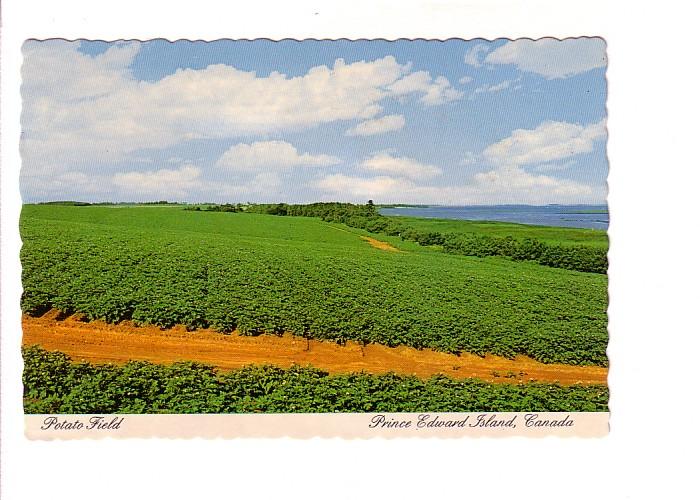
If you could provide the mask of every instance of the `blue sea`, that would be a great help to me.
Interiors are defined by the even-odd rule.
[[[606,205],[553,205],[539,206],[517,205],[477,206],[430,206],[379,208],[380,214],[388,216],[406,216],[430,218],[497,221],[536,225],[568,227],[585,228],[607,230],[609,222],[609,216]],[[603,211],[605,213],[589,213]]]

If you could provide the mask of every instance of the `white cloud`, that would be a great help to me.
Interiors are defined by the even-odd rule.
[[[419,99],[422,103],[429,106],[442,104],[459,99],[463,96],[463,92],[456,90],[444,76],[439,76],[433,79],[429,73],[425,71],[418,71],[407,75],[392,84],[388,87],[392,94],[398,96],[402,96],[414,93],[421,93],[425,94]]]
[[[567,170],[576,165],[576,160],[570,160],[563,163],[550,163],[538,165],[534,167],[534,170],[538,172],[554,172],[563,171]]]
[[[78,43],[59,41],[26,43],[24,47],[22,129],[22,192],[46,199],[85,198],[77,193],[97,199],[202,199],[276,201],[292,196],[306,196],[299,185],[291,186],[289,172],[296,167],[322,167],[341,163],[337,157],[298,150],[286,141],[253,141],[250,135],[295,131],[337,121],[358,122],[347,134],[366,135],[397,130],[406,124],[402,114],[377,117],[391,98],[401,102],[414,99],[429,107],[463,97],[446,78],[400,64],[392,57],[347,64],[339,59],[331,67],[319,66],[295,78],[280,74],[260,75],[219,64],[198,70],[184,69],[157,81],[137,81],[129,69],[140,48],[140,43],[118,44],[96,57],[78,52]],[[315,182],[315,187],[331,197],[357,196],[360,201],[369,197],[391,201],[459,203],[546,203],[600,200],[601,192],[592,187],[542,174],[565,167],[569,158],[593,150],[595,142],[605,136],[604,122],[585,126],[560,122],[547,122],[531,130],[518,130],[477,154],[466,154],[463,164],[478,164],[492,170],[476,174],[456,185],[436,186],[426,182],[449,183],[439,167],[385,152],[368,157],[357,166],[362,175],[328,175]],[[488,46],[482,44],[467,63],[516,64],[524,71],[536,71],[551,79],[577,73],[588,65],[573,57],[550,57],[541,68],[532,48],[497,49],[483,61]],[[246,142],[232,146],[216,163],[222,169],[210,172],[190,164],[205,165],[204,160],[168,158],[159,166],[138,165],[152,160],[149,150],[165,148],[195,138]],[[492,92],[515,86],[502,82],[483,91]],[[117,165],[131,165],[128,172],[112,175]],[[231,173],[223,182],[223,169]],[[209,179],[219,174],[219,183]]]
[[[414,185],[406,179],[396,178],[388,176],[378,176],[370,178],[355,177],[342,174],[333,174],[325,177],[311,184],[313,187],[318,188],[326,192],[331,195],[326,199],[351,200],[363,200],[377,198],[382,198],[387,199],[393,196],[402,197],[400,193],[404,193]]]
[[[393,83],[389,86],[389,90],[396,95],[404,95],[416,92],[425,92],[430,86],[432,82],[432,78],[428,72],[424,71],[419,71],[410,74]]]
[[[466,84],[471,83],[474,79],[470,76],[465,76],[461,78],[460,77],[459,82],[461,84]]]
[[[192,200],[206,200],[226,202],[254,202],[271,203],[290,199],[291,194],[289,182],[285,182],[279,172],[260,172],[245,180],[239,179],[234,182],[203,182],[200,191]]]
[[[382,111],[382,101],[412,94],[424,104],[433,105],[453,100],[460,95],[443,76],[433,77],[426,72],[411,72],[409,64],[401,65],[392,56],[347,64],[340,58],[330,67],[320,66],[309,69],[305,75],[291,77],[275,72],[265,76],[221,64],[211,65],[202,69],[182,69],[157,81],[138,81],[133,77],[130,67],[140,48],[139,42],[114,46],[100,55],[92,56],[78,52],[79,42],[54,41],[28,42],[23,46],[24,62],[22,69],[23,86],[22,143],[23,169],[37,174],[50,175],[67,169],[90,171],[97,164],[124,160],[131,152],[147,149],[163,149],[190,139],[223,139],[307,128],[337,121],[369,120]]]
[[[362,161],[359,165],[362,170],[395,175],[412,179],[422,179],[431,178],[441,174],[441,170],[437,166],[421,163],[411,158],[403,157],[395,157],[387,153],[378,153]]]
[[[564,122],[546,121],[534,129],[518,129],[512,132],[510,136],[489,146],[483,152],[484,157],[493,164],[502,165],[523,165],[552,162],[569,158],[575,155],[592,151],[595,141],[603,139],[606,135],[605,120],[585,126]]]
[[[170,200],[186,198],[191,191],[200,189],[201,183],[201,169],[191,165],[185,165],[176,170],[163,169],[139,172],[133,171],[113,174],[112,183],[127,195],[138,196],[155,196]]]
[[[133,171],[115,174],[111,176],[87,176],[83,174],[72,175],[70,179],[73,183],[78,182],[78,196],[65,195],[72,192],[65,182],[64,176],[57,177],[64,183],[55,186],[51,185],[46,193],[39,193],[39,196],[48,196],[54,199],[71,199],[91,201],[151,201],[155,200],[186,201],[194,202],[203,200],[218,202],[248,201],[271,202],[279,201],[289,194],[288,187],[277,172],[260,172],[245,179],[237,179],[232,182],[223,182],[205,179],[203,170],[193,165],[185,165],[178,169],[165,169],[146,171]],[[82,185],[89,182],[93,189],[89,190]]]
[[[486,91],[489,92],[497,92],[509,88],[511,84],[514,81],[510,80],[506,80],[494,85],[487,87]]]
[[[480,155],[478,155],[470,151],[469,151],[465,153],[464,158],[461,163],[463,165],[471,165],[475,164],[479,161],[480,157]]]
[[[239,143],[230,148],[216,161],[216,166],[230,170],[243,172],[258,171],[266,169],[287,169],[299,166],[327,166],[339,164],[341,160],[333,156],[323,154],[315,155],[307,153],[301,153],[290,143],[283,141],[259,141],[251,144]]]
[[[465,63],[474,67],[481,67],[482,65],[481,56],[489,51],[488,45],[484,44],[477,44],[468,51],[465,55],[464,61]]]
[[[346,132],[346,135],[353,136],[364,136],[375,135],[398,130],[404,127],[405,123],[405,119],[403,115],[387,115],[382,117],[361,122]]]
[[[496,65],[501,64],[514,64],[519,70],[535,73],[550,79],[567,77],[586,72],[595,68],[605,67],[607,63],[605,41],[599,38],[587,38],[567,39],[561,41],[549,38],[536,40],[521,39],[507,43],[488,54],[484,60],[485,63]]]
[[[385,174],[369,178],[337,174],[324,177],[312,185],[326,193],[326,198],[344,201],[359,201],[370,198],[380,202],[463,204],[521,203],[528,204],[563,203],[598,203],[605,199],[605,187],[588,185],[577,181],[555,177],[542,173],[566,169],[574,165],[573,156],[593,151],[594,143],[605,138],[605,120],[585,126],[563,122],[545,122],[531,130],[517,129],[505,138],[485,148],[481,154],[466,152],[462,165],[489,165],[491,170],[475,173],[465,182],[446,185],[427,185],[421,181],[438,174],[441,170],[430,165],[428,171],[421,168],[425,166],[406,158],[398,158],[382,153],[364,161],[360,166],[365,170]],[[534,173],[525,169],[531,166]]]
[[[459,91],[450,86],[450,82],[444,76],[438,76],[426,91],[425,95],[419,100],[427,105],[437,105],[460,99],[465,94],[461,91]]]
[[[485,93],[493,93],[502,91],[511,88],[515,91],[521,87],[512,85],[520,80],[518,79],[512,80],[505,80],[497,84],[484,84],[476,88],[471,94],[470,99],[474,99],[478,94]]]
[[[23,47],[24,64],[22,68],[23,79],[21,93],[46,99],[42,104],[48,104],[48,100],[70,101],[97,98],[122,89],[125,81],[132,80],[131,72],[127,69],[140,49],[140,43],[134,42],[112,45],[107,51],[94,57],[77,52],[78,43],[59,40],[51,40],[43,42],[29,41]],[[80,78],[87,75],[91,78]]]
[[[605,197],[604,188],[597,188],[567,180],[556,179],[542,175],[533,175],[516,168],[508,170],[504,169],[476,175],[468,184],[443,186],[421,185],[408,179],[390,176],[361,177],[338,174],[327,176],[311,184],[312,187],[319,189],[324,193],[321,198],[328,201],[362,202],[368,199],[381,203],[420,203],[458,205],[506,203],[521,204],[574,203],[597,203]]]
[[[61,200],[90,201],[102,199],[111,192],[111,183],[109,179],[98,175],[88,175],[82,172],[66,171],[49,177],[20,174],[20,184],[29,191],[22,194],[27,197],[26,202],[32,202],[40,200]]]
[[[487,172],[474,174],[475,187],[484,195],[494,195],[502,203],[521,203],[525,200],[537,199],[551,203],[559,201],[576,201],[590,198],[594,194],[591,186],[568,180],[530,173],[516,166],[506,166]]]
[[[601,188],[595,189],[589,185],[574,181],[526,171],[523,167],[530,165],[535,165],[534,171],[543,172],[562,170],[572,165],[570,161],[556,168],[550,163],[568,159],[593,150],[595,142],[604,138],[606,134],[605,120],[585,126],[563,122],[546,121],[533,129],[516,129],[507,137],[485,148],[480,156],[494,167],[491,171],[475,173],[472,186],[486,197],[496,199],[500,203],[573,203],[597,202],[604,198]],[[473,153],[468,153],[467,160],[474,159]]]

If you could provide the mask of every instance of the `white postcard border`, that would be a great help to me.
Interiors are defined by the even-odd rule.
[[[696,140],[698,110],[691,48],[697,46],[695,17],[681,2],[523,1],[401,2],[355,0],[329,3],[307,1],[226,3],[204,0],[195,3],[125,0],[117,2],[10,0],[3,2],[2,63],[2,325],[2,497],[9,499],[38,498],[106,499],[141,498],[217,498],[234,494],[259,498],[303,497],[328,499],[330,491],[343,498],[436,498],[454,494],[495,498],[686,498],[697,490],[695,462],[687,457],[699,437],[692,418],[699,404],[689,383],[696,379],[697,335],[688,326],[697,323],[696,256],[680,245],[684,228],[691,227],[699,175],[691,166]],[[566,36],[601,35],[608,41],[611,217],[610,326],[610,434],[602,439],[377,440],[135,440],[32,441],[25,437],[20,384],[19,239],[16,229],[20,203],[18,187],[19,83],[20,45],[26,37],[147,38],[296,37],[473,37]],[[648,223],[657,228],[666,223],[663,235],[677,242],[673,259],[658,260],[665,238],[650,241],[646,230]],[[655,203],[674,207],[674,213],[640,214],[653,192]],[[659,357],[658,335],[676,348],[672,356]],[[664,176],[652,175],[651,167],[664,162]],[[652,61],[662,62],[662,70],[646,65]]]

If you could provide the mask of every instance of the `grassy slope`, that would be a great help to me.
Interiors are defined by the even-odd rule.
[[[602,248],[606,248],[608,244],[607,232],[601,230],[589,229],[530,225],[500,222],[441,219],[435,219],[400,216],[391,216],[392,220],[396,220],[421,231],[433,231],[445,233],[457,233],[482,235],[500,237],[511,236],[517,239],[530,238],[540,240],[549,244],[572,245],[587,245]]]
[[[191,212],[169,207],[81,207],[25,206],[22,215],[25,310],[44,304],[86,313],[91,317],[113,320],[128,318],[163,325],[182,323],[200,326],[207,323],[225,330],[235,327],[251,333],[288,330],[334,340],[353,339],[394,345],[403,344],[453,351],[491,352],[506,355],[524,353],[544,361],[605,364],[607,276],[575,272],[495,258],[481,259],[439,253],[405,241],[399,245],[406,252],[392,253],[371,248],[356,233],[312,218],[278,217],[264,215]]]

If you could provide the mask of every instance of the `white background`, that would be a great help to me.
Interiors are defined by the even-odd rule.
[[[44,498],[90,499],[247,497],[260,498],[587,498],[698,498],[698,402],[700,370],[697,360],[700,297],[698,263],[698,142],[697,15],[690,10],[691,2],[515,1],[315,1],[195,2],[124,0],[118,2],[5,0],[2,13],[2,496],[5,500]],[[600,35],[608,40],[610,197],[611,224],[610,278],[611,434],[596,440],[569,439],[357,440],[291,440],[181,441],[153,440],[62,442],[28,442],[22,435],[19,287],[20,279],[18,221],[20,202],[18,187],[19,89],[20,47],[23,39],[55,37],[101,39],[168,37],[205,39],[266,37],[439,38],[575,36]]]

